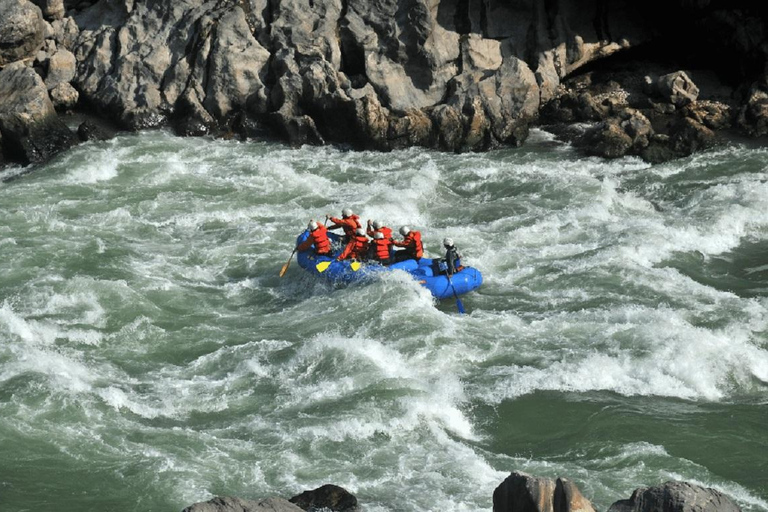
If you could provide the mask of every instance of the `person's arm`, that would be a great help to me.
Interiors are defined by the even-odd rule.
[[[312,235],[308,236],[306,240],[297,246],[297,251],[305,251],[309,249],[312,245],[313,244],[313,240]]]

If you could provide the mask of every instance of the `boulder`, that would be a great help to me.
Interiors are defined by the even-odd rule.
[[[548,478],[536,477],[520,472],[513,472],[504,482],[497,487],[493,494],[493,512],[596,512],[591,503],[580,492],[574,484],[566,479],[558,478],[556,481]]]
[[[289,501],[304,510],[310,512],[320,512],[324,511],[337,512],[359,512],[360,508],[356,497],[341,487],[330,484],[326,484],[317,489],[306,491],[296,496],[292,497]]]
[[[26,67],[21,61],[7,66],[0,71],[0,131],[3,137],[5,157],[25,164],[43,162],[61,150],[72,146],[76,141],[75,136],[57,116],[45,85],[39,75],[32,68]]]
[[[699,89],[687,74],[683,70],[660,76],[657,82],[657,89],[659,94],[668,102],[678,107],[684,106],[697,100],[699,93]]]
[[[65,11],[64,0],[34,0],[34,2],[41,10],[46,20],[59,20],[63,18]]]
[[[700,123],[690,118],[682,118],[674,123],[670,128],[669,134],[670,138],[670,142],[674,151],[680,156],[686,156],[700,150],[708,148],[714,145],[716,141],[716,137],[713,131]]]
[[[653,487],[636,489],[628,500],[622,500],[615,503],[609,508],[608,512],[740,512],[740,508],[729,498],[718,491],[684,482],[667,482],[661,485]]]
[[[23,59],[33,59],[37,51],[43,47],[45,32],[45,23],[40,9],[27,0],[3,0],[0,4],[0,67],[12,62]]]
[[[73,109],[78,104],[79,94],[68,82],[64,82],[57,85],[49,91],[50,98],[54,106],[57,111],[65,111]]]
[[[234,497],[217,497],[205,502],[196,503],[184,509],[182,512],[302,512],[302,509],[284,499],[272,497],[264,500],[256,501],[246,500]]]
[[[598,156],[611,159],[624,156],[629,152],[633,145],[633,140],[631,136],[627,134],[623,127],[620,119],[614,117],[600,123],[586,132],[580,139],[575,142],[576,146],[585,150],[587,154]]]
[[[64,48],[59,48],[47,61],[47,73],[45,77],[45,84],[50,91],[61,84],[69,84],[75,76],[76,61],[74,54]]]

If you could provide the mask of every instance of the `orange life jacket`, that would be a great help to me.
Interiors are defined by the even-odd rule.
[[[348,217],[342,218],[330,217],[330,220],[335,224],[329,227],[329,229],[343,228],[345,235],[351,239],[355,236],[355,230],[362,227],[359,216],[354,214]]]
[[[327,235],[327,229],[324,225],[319,224],[317,229],[311,232],[304,242],[301,243],[297,248],[298,251],[306,251],[314,244],[316,254],[329,254],[331,251],[331,246],[330,241]]]
[[[327,254],[331,252],[331,244],[329,239],[327,235],[327,228],[323,225],[318,225],[317,229],[311,232],[311,237],[313,241],[315,248],[316,254]]]
[[[381,261],[390,260],[390,247],[392,244],[392,240],[385,238],[381,239],[375,239],[372,241],[375,251],[374,255],[377,260]]]
[[[421,238],[421,233],[417,231],[411,231],[404,237],[403,241],[395,241],[393,242],[396,246],[405,247],[407,252],[415,259],[420,259],[423,255],[423,246]]]
[[[355,235],[346,246],[344,250],[338,258],[340,260],[348,258],[358,259],[360,260],[364,259],[368,251],[368,238],[364,235]]]
[[[381,227],[381,228],[377,230],[373,229],[369,229],[367,232],[368,235],[373,238],[376,232],[381,232],[385,238],[383,239],[392,240],[392,229],[388,227],[384,226]]]

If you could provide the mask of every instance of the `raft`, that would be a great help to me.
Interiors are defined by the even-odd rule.
[[[375,278],[379,273],[394,270],[402,270],[409,274],[423,286],[428,289],[435,298],[440,299],[454,298],[454,289],[456,296],[465,294],[478,288],[482,283],[482,275],[478,270],[472,267],[464,267],[450,277],[450,284],[447,276],[436,271],[437,265],[437,260],[430,258],[422,258],[418,261],[410,259],[384,266],[376,262],[362,262],[351,260],[338,261],[335,259],[342,250],[340,236],[334,233],[327,233],[334,247],[332,257],[316,255],[314,251],[314,246],[305,251],[297,252],[298,265],[311,274],[324,278],[334,283],[346,284],[363,281]],[[305,241],[309,235],[310,231],[306,230],[297,237],[297,245]]]

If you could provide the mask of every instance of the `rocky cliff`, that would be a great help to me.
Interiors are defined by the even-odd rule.
[[[713,0],[610,0],[168,0],[145,2],[130,0],[35,0],[8,0],[16,7],[40,12],[20,30],[0,27],[0,65],[21,59],[43,76],[54,105],[61,111],[74,107],[93,111],[130,130],[172,125],[180,134],[193,135],[234,131],[246,136],[266,130],[296,144],[346,143],[354,147],[385,150],[416,145],[455,151],[478,150],[523,142],[532,123],[564,124],[594,122],[592,132],[571,137],[592,152],[610,157],[636,153],[651,161],[672,158],[714,143],[714,130],[736,127],[756,137],[768,133],[767,41],[766,9],[749,2],[720,2]],[[705,82],[697,85],[693,71],[700,72]]]

